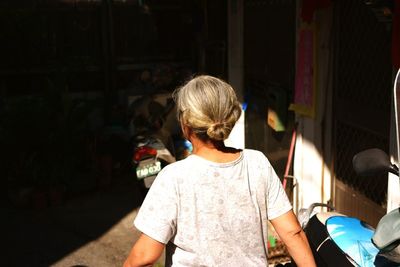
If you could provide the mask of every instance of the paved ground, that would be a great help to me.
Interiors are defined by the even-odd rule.
[[[142,199],[140,194],[133,183],[126,180],[110,188],[107,192],[97,192],[89,193],[69,199],[65,204],[59,207],[48,208],[40,210],[22,210],[6,206],[3,219],[5,224],[2,228],[5,233],[3,237],[5,248],[1,266],[94,266],[98,267],[107,266],[121,266],[129,251],[139,234],[132,225],[132,223]]]

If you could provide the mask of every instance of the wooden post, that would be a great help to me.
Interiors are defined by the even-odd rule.
[[[243,0],[228,0],[228,16],[227,14],[228,22],[228,81],[235,90],[239,100],[242,104],[244,100],[243,94],[244,86],[243,72],[244,74],[243,61],[243,6],[244,8]],[[239,119],[225,143],[229,146],[243,149],[245,146],[245,120],[244,109],[242,115]]]
[[[243,4],[243,0],[229,0],[228,3],[228,69],[228,81],[233,87],[235,89],[239,99],[239,101],[243,102],[243,94],[244,80],[243,75],[244,71],[243,64],[243,12],[244,5]]]
[[[115,62],[114,55],[114,44],[113,27],[112,4],[112,0],[102,0],[102,33],[103,55],[103,65],[105,86],[104,88],[105,94],[108,94],[114,90],[115,84],[115,78],[114,69],[115,71],[114,62]]]

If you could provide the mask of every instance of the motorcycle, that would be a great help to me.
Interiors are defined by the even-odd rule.
[[[136,108],[136,112],[132,118],[131,125],[133,125],[135,130],[133,137],[132,137],[134,149],[132,159],[132,165],[135,170],[137,180],[140,181],[141,189],[145,195],[151,186],[157,175],[165,166],[176,161],[172,139],[167,131],[163,128],[165,120],[173,108],[174,106],[172,99],[168,99],[165,106],[155,101],[147,96],[137,99],[132,105]]]
[[[136,140],[138,142],[135,151],[133,155],[133,164],[136,170],[136,176],[139,181],[142,180],[146,189],[150,188],[158,173],[167,165],[176,161],[175,157],[171,153],[165,146],[163,142],[159,139],[153,136],[143,137],[139,136]]]
[[[314,203],[306,210],[299,211],[299,220],[306,234],[318,266],[400,266],[400,220],[400,209],[396,209],[390,212],[381,218],[376,229],[355,217],[351,217],[332,211],[333,207],[322,203]],[[358,175],[364,176],[380,174],[383,172],[391,172],[399,177],[399,170],[397,166],[391,163],[386,153],[379,149],[373,148],[361,152],[355,155],[353,159],[353,167]],[[313,215],[314,209],[321,206],[327,207],[329,212],[320,212]]]
[[[317,266],[382,266],[387,267],[400,266],[400,208],[394,209],[382,217],[375,229],[366,223],[354,217],[351,217],[335,212],[332,206],[322,203],[314,203],[307,209],[300,209],[298,216],[299,220],[305,232],[311,247]],[[399,177],[399,168],[391,162],[388,155],[383,151],[376,148],[371,148],[356,154],[353,158],[353,167],[356,173],[361,176],[368,176],[386,173],[392,173]],[[396,100],[394,105],[396,120],[396,124],[397,148],[399,148],[399,129],[397,113],[397,97],[400,92],[400,69],[395,79],[394,94]],[[329,211],[315,213],[315,207],[325,207]]]

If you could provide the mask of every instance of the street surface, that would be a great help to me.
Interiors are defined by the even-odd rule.
[[[22,210],[11,207],[6,207],[4,217],[5,227],[1,228],[5,231],[4,255],[1,266],[53,266],[57,267],[84,266],[109,267],[122,265],[132,246],[140,234],[132,224],[141,203],[142,197],[129,177],[122,180],[105,192],[93,192],[74,197],[66,201],[61,207],[50,207],[40,210],[26,209]],[[157,266],[163,266],[159,262]]]

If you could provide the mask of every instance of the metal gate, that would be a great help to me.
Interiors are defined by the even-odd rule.
[[[365,149],[375,147],[389,151],[390,105],[392,71],[390,55],[390,23],[380,21],[371,9],[364,1],[356,0],[339,0],[334,2],[334,14],[335,58],[334,65],[333,130],[333,144],[335,181],[334,192],[334,203],[338,211],[362,218],[374,226],[380,216],[385,213],[385,209],[387,190],[387,176],[366,178],[357,176],[352,168],[352,157],[358,152]]]

